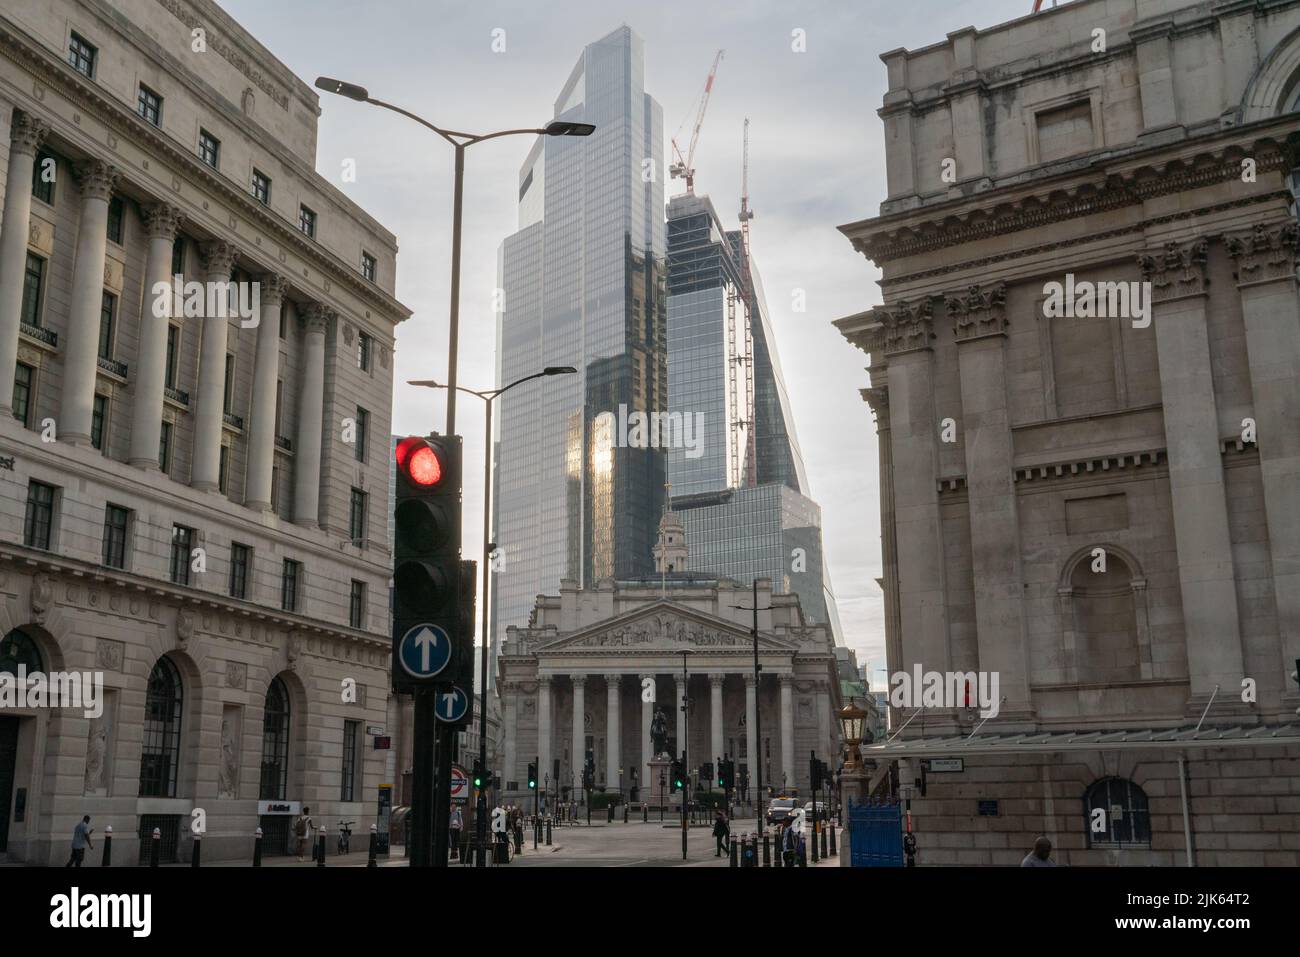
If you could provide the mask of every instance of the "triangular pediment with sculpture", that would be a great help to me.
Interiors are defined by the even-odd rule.
[[[753,649],[753,639],[748,629],[731,622],[670,601],[661,600],[622,615],[593,624],[571,634],[535,647],[537,652],[597,649],[646,650],[676,651],[685,648],[726,651]],[[779,638],[760,632],[758,642],[760,651],[798,652],[801,645],[792,638]]]

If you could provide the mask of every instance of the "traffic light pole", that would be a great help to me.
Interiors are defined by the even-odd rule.
[[[687,801],[690,788],[690,777],[686,769],[686,752],[683,748],[682,755],[682,799],[681,804],[682,826],[682,850],[683,860],[687,860],[688,840],[688,820]]]
[[[433,748],[418,746],[420,742],[431,741],[437,721],[434,708],[436,699],[434,689],[422,687],[413,692],[414,718],[414,741],[418,744],[413,750],[413,791],[412,798],[409,858],[411,867],[431,867],[434,811],[434,785],[435,773]]]
[[[485,468],[484,489],[482,582],[480,598],[481,608],[481,632],[479,724],[479,756],[480,766],[486,774],[488,766],[487,759],[487,686],[489,649],[488,608],[489,573],[491,558],[490,530],[492,461],[492,397],[485,400]],[[486,867],[487,825],[487,803],[485,791],[480,789],[476,804],[476,833],[479,850],[476,867]],[[454,395],[455,389],[449,389],[449,395]]]

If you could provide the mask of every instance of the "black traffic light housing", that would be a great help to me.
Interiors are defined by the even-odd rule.
[[[458,682],[462,671],[472,676],[472,629],[468,638],[470,649],[468,666],[462,661],[463,631],[466,614],[461,606],[464,589],[461,558],[462,511],[461,506],[462,462],[461,438],[457,436],[408,436],[399,441],[394,452],[396,463],[394,513],[393,630],[392,674],[394,691],[408,692],[420,687],[445,686]],[[451,644],[451,661],[438,673],[424,677],[411,674],[401,663],[399,651],[402,640],[412,628],[424,624],[444,633]],[[461,689],[472,696],[473,682]],[[471,625],[473,620],[471,596],[468,618]],[[468,586],[472,597],[474,581],[471,574]]]
[[[677,759],[672,759],[670,769],[670,780],[671,790],[683,790],[685,787],[685,776],[681,761]]]
[[[537,788],[537,764],[534,762],[529,762],[527,772],[527,778],[528,788],[534,790]]]

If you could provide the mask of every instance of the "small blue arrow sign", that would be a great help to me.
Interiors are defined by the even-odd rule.
[[[426,679],[435,676],[445,669],[450,661],[452,649],[451,641],[444,629],[434,624],[419,624],[408,630],[400,641],[398,656],[401,667],[411,676],[418,679]]]
[[[436,697],[435,712],[438,719],[448,723],[455,723],[460,721],[466,716],[469,706],[469,698],[462,689],[453,686],[449,691],[438,693]]]

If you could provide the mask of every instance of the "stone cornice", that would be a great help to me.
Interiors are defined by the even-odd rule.
[[[92,113],[112,131],[128,137],[145,148],[161,162],[183,171],[188,180],[216,193],[226,207],[267,232],[276,242],[317,267],[327,294],[331,282],[339,282],[360,299],[367,302],[394,325],[411,316],[411,310],[360,275],[358,270],[303,235],[295,224],[280,218],[252,197],[248,190],[240,188],[119,102],[106,96],[93,82],[87,81],[60,60],[52,58],[44,48],[35,48],[0,19],[0,50],[34,77],[38,83],[48,85],[71,102]],[[314,184],[322,198],[342,208],[338,202]],[[348,216],[363,212],[359,210],[345,210]],[[269,270],[271,266],[259,262],[259,269]],[[20,102],[18,107],[26,112],[31,108]],[[298,175],[308,177],[291,163]],[[391,335],[391,330],[381,329],[385,335]]]
[[[1262,135],[1248,142],[1199,143],[1199,150],[1168,158],[1156,155],[1170,152],[1167,145],[1137,152],[1151,153],[1151,160],[1079,181],[1077,171],[1033,182],[1000,186],[977,195],[839,227],[857,250],[877,264],[1136,205],[1153,198],[1241,179],[1241,160],[1248,157],[1256,160],[1256,174],[1292,168],[1300,145],[1300,134],[1281,126],[1274,135]],[[1221,137],[1241,137],[1242,128],[1228,129]],[[1030,192],[1014,196],[1026,187]],[[1258,124],[1266,129],[1273,122]]]
[[[1140,254],[1137,259],[1144,278],[1152,283],[1153,302],[1158,303],[1171,301],[1192,296],[1199,296],[1208,294],[1209,279],[1206,268],[1208,257],[1208,242],[1203,238],[1187,243],[1167,242],[1162,250],[1155,250]]]
[[[954,319],[953,330],[958,342],[970,341],[989,336],[1005,335],[1007,324],[1005,308],[1006,283],[997,283],[981,289],[979,285],[971,285],[962,295],[948,295],[945,299],[945,307],[948,315]]]
[[[1014,482],[1020,482],[1041,479],[1070,477],[1087,474],[1158,465],[1165,461],[1167,457],[1164,448],[1142,452],[1107,455],[1040,465],[1018,467],[1014,468]]]
[[[1297,256],[1300,252],[1300,226],[1293,220],[1268,224],[1257,224],[1251,231],[1225,236],[1225,244],[1236,265],[1238,286],[1242,286],[1285,279],[1295,280]]]

